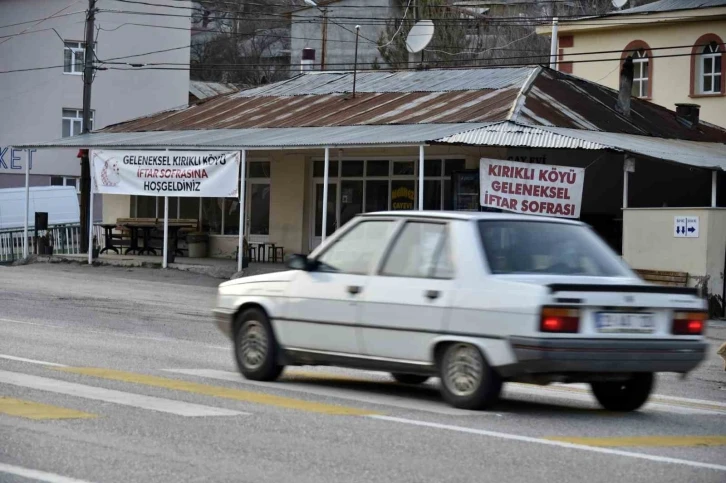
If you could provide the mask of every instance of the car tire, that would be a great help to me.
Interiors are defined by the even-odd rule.
[[[284,366],[278,364],[277,359],[278,346],[268,318],[264,312],[258,309],[249,309],[242,312],[238,317],[237,329],[235,333],[235,358],[240,372],[248,379],[258,381],[273,381],[283,372]]]
[[[401,373],[391,373],[391,375],[395,381],[404,384],[416,385],[425,383],[431,377],[422,375]]]
[[[655,385],[655,375],[652,373],[636,373],[629,379],[625,381],[612,381],[592,382],[591,386],[593,394],[602,407],[610,411],[627,412],[639,409],[648,399]]]
[[[443,398],[452,406],[463,409],[476,410],[487,409],[498,401],[502,386],[502,379],[489,365],[480,350],[471,344],[461,343],[455,343],[447,346],[442,350],[438,359],[438,367],[441,380],[441,390]]]

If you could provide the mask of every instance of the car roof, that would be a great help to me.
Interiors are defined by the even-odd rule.
[[[576,225],[582,225],[583,223],[576,220],[534,215],[526,215],[511,213],[475,212],[447,211],[391,211],[373,212],[357,215],[363,218],[384,217],[409,218],[433,218],[453,220],[474,221],[483,220],[506,221],[522,221],[545,222],[551,222]]]

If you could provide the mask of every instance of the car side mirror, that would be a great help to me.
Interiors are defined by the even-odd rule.
[[[310,271],[314,270],[315,263],[309,259],[306,255],[298,254],[293,254],[287,259],[286,264],[287,268],[294,270]]]

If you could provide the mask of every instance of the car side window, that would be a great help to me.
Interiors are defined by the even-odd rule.
[[[360,222],[347,233],[340,238],[317,259],[320,271],[360,274],[367,274],[378,259],[388,241],[395,224],[394,220],[376,220]]]
[[[448,244],[447,225],[443,223],[419,222],[407,222],[389,253],[381,271],[382,275],[405,277],[426,278],[453,278],[453,265]]]

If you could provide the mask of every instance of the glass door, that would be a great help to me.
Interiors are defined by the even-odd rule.
[[[265,181],[249,181],[247,188],[247,201],[246,234],[249,243],[265,243],[269,242],[270,200],[270,186],[269,179]]]
[[[314,231],[311,240],[311,250],[317,247],[322,241],[323,200],[324,184],[322,181],[315,181],[314,186],[315,191],[314,218]],[[326,228],[326,236],[332,235],[338,227],[337,222],[337,210],[338,204],[337,187],[337,183],[328,183],[327,217]]]

